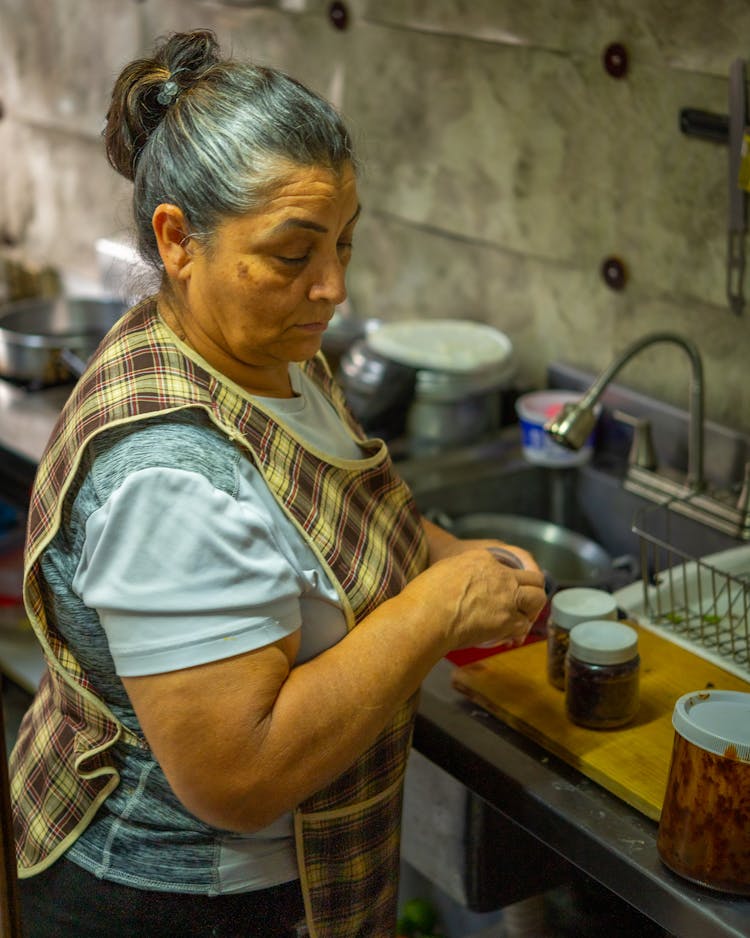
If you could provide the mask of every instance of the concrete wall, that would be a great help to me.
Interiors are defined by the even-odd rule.
[[[676,330],[699,343],[706,371],[708,417],[750,432],[750,311],[734,317],[726,300],[728,147],[683,135],[678,113],[687,106],[726,115],[729,63],[749,50],[750,6],[741,0],[471,0],[348,0],[349,28],[334,29],[324,0],[272,0],[265,2],[183,0],[0,0],[0,236],[7,252],[86,277],[96,277],[94,240],[127,229],[130,189],[107,165],[99,137],[113,79],[120,67],[164,32],[199,26],[214,27],[227,50],[287,69],[341,106],[355,132],[364,166],[360,187],[364,210],[349,283],[353,306],[360,315],[387,319],[465,317],[493,323],[514,340],[521,386],[543,385],[547,362],[555,359],[598,371],[631,340],[656,328]],[[620,381],[680,405],[687,401],[687,360],[679,349],[665,345],[643,355],[621,372]],[[613,42],[625,44],[629,66],[626,76],[613,79],[603,67],[603,51]],[[622,259],[628,275],[624,291],[612,291],[601,277],[602,262],[610,255]]]

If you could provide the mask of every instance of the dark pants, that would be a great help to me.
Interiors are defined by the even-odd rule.
[[[204,938],[297,938],[296,926],[304,917],[302,897],[298,882],[249,893],[212,897],[141,890],[101,880],[66,859],[60,859],[42,874],[20,881],[21,906],[26,938],[165,938],[169,936]]]

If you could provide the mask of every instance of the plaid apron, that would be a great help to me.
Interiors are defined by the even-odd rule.
[[[27,612],[46,656],[47,670],[31,708],[24,719],[11,760],[11,787],[20,877],[32,876],[52,864],[76,839],[120,780],[109,751],[116,741],[145,748],[147,744],[124,727],[91,688],[87,676],[45,615],[39,558],[59,528],[63,504],[89,440],[106,428],[191,407],[201,407],[222,431],[247,450],[277,500],[331,574],[351,628],[386,599],[397,594],[427,563],[427,547],[412,496],[393,472],[386,447],[378,440],[365,441],[321,357],[302,366],[320,385],[364,449],[363,459],[334,466],[308,450],[284,427],[192,354],[159,319],[152,299],[126,314],[100,347],[90,367],[77,384],[61,414],[39,467],[29,509],[24,589]],[[295,810],[295,835],[308,929],[312,938],[372,938],[395,934],[402,787],[417,697],[405,703],[375,743],[340,777]]]

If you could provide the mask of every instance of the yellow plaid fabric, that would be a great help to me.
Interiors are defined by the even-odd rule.
[[[400,827],[405,764],[410,745],[416,697],[402,708],[390,726],[364,755],[332,785],[307,800],[295,813],[297,849],[310,933],[315,938],[386,938],[395,935],[400,853]]]
[[[361,460],[329,462],[306,449],[289,431],[184,347],[157,317],[154,301],[147,301],[127,314],[111,333],[71,395],[40,464],[30,504],[24,590],[27,609],[48,661],[48,673],[23,725],[12,758],[12,790],[20,875],[29,876],[45,868],[75,840],[119,779],[108,750],[120,738],[132,745],[146,745],[122,727],[92,690],[84,672],[45,616],[39,558],[59,527],[64,500],[89,440],[107,427],[191,407],[201,407],[219,428],[248,451],[281,505],[330,571],[339,590],[350,627],[398,591],[427,564],[427,548],[412,497],[393,471],[386,447],[379,441],[365,441],[321,358],[305,365],[361,442],[366,454]],[[296,813],[298,851],[310,933],[321,938],[392,935],[395,928],[402,784],[416,704],[408,701],[378,741],[335,782],[302,805]]]

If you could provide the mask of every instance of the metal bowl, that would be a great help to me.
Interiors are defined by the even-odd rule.
[[[80,375],[80,370],[91,356],[104,336],[126,310],[126,304],[122,301],[91,298],[62,298],[37,298],[18,301],[0,306],[0,376],[12,380],[46,385],[59,383]]]
[[[571,530],[551,522],[523,516],[508,514],[481,513],[461,516],[451,520],[449,530],[459,538],[496,538],[525,549],[531,553],[556,589],[577,586],[604,588],[612,581],[614,573],[612,558],[599,544]]]

